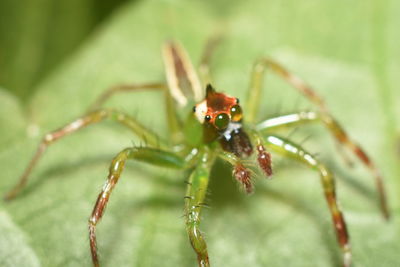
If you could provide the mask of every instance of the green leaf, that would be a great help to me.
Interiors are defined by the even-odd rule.
[[[320,126],[307,126],[290,136],[298,142],[311,135],[305,146],[309,150],[320,154],[319,158],[337,173],[338,194],[350,232],[355,266],[396,266],[400,249],[399,236],[398,161],[395,157],[393,146],[400,115],[395,99],[399,97],[394,76],[400,65],[393,58],[400,53],[391,43],[398,40],[395,34],[399,21],[397,14],[400,6],[396,2],[383,12],[382,27],[371,30],[375,7],[381,2],[355,1],[354,9],[349,9],[347,2],[310,1],[299,4],[294,1],[259,1],[235,2],[219,1],[215,4],[187,1],[170,0],[132,3],[125,6],[104,23],[83,47],[42,82],[28,105],[21,107],[17,100],[5,93],[0,93],[0,167],[2,174],[0,193],[4,193],[13,186],[30,159],[42,135],[78,117],[106,87],[121,83],[165,80],[159,47],[167,39],[179,39],[188,50],[194,62],[198,62],[205,40],[220,28],[226,37],[215,55],[213,69],[216,88],[241,98],[245,96],[252,64],[261,55],[271,56],[305,79],[325,98],[330,109],[351,136],[365,148],[384,174],[393,216],[389,223],[380,218],[372,176],[355,158],[355,169],[348,168],[341,160],[328,133]],[[255,194],[248,196],[241,194],[232,178],[230,167],[218,162],[213,171],[208,201],[211,208],[204,211],[201,229],[205,232],[212,266],[341,266],[341,257],[317,173],[273,154],[275,175],[272,181],[257,177]],[[105,180],[110,161],[117,152],[139,141],[129,131],[110,121],[85,129],[57,143],[49,149],[34,171],[27,187],[15,201],[0,204],[0,262],[6,266],[91,266],[87,228],[87,220]],[[129,163],[111,198],[104,216],[97,229],[101,266],[196,266],[196,257],[186,236],[183,216],[184,174],[137,163]],[[115,96],[107,105],[118,108],[135,116],[162,135],[167,136],[162,96],[155,91]],[[260,119],[272,114],[314,108],[296,92],[277,78],[267,75]],[[385,40],[375,40],[376,32],[384,31]],[[375,62],[380,57],[386,62]],[[382,67],[387,70],[382,77]]]
[[[2,234],[2,237],[0,241],[1,261],[0,260],[1,266],[5,267],[10,266],[31,266],[33,267],[40,266],[39,260],[32,249],[27,241],[27,239],[24,235],[20,230],[18,226],[14,224],[9,216],[4,211],[0,211],[0,230]]]
[[[21,1],[5,0],[0,2],[0,52],[1,56],[0,65],[0,83],[24,101],[28,100],[34,93],[33,87],[43,79],[78,47],[100,22],[104,19],[119,5],[127,0],[106,1],[101,3],[94,0],[61,0],[57,1],[47,0],[29,0]]]

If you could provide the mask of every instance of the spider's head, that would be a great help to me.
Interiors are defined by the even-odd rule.
[[[241,127],[242,115],[242,110],[239,104],[239,99],[229,96],[225,94],[216,92],[214,88],[209,83],[206,88],[206,96],[204,100],[193,107],[193,111],[197,119],[204,127],[204,139],[207,143],[212,141],[225,134]]]

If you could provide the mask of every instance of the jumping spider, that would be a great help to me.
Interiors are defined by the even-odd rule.
[[[243,111],[239,99],[215,90],[210,82],[209,61],[216,42],[211,40],[205,49],[200,66],[201,83],[184,49],[177,42],[167,42],[162,49],[166,72],[167,83],[141,84],[131,84],[113,87],[104,92],[86,114],[63,127],[45,135],[36,152],[16,186],[6,196],[7,201],[16,197],[25,186],[32,170],[47,148],[58,140],[87,126],[109,119],[113,120],[127,127],[146,142],[146,147],[129,147],[118,153],[111,163],[107,180],[98,197],[89,220],[89,235],[92,260],[94,266],[99,266],[96,242],[96,226],[102,217],[112,191],[121,175],[127,160],[135,160],[169,168],[192,170],[187,186],[185,206],[186,229],[192,246],[197,255],[198,265],[202,267],[210,266],[206,243],[200,230],[201,213],[209,181],[210,170],[214,162],[218,157],[232,165],[234,178],[242,185],[246,194],[253,191],[252,174],[245,160],[254,155],[261,171],[267,178],[272,174],[270,150],[300,162],[319,173],[339,244],[343,254],[343,265],[347,267],[351,266],[351,252],[346,223],[337,201],[335,189],[334,177],[329,169],[301,146],[284,138],[271,134],[276,129],[316,122],[322,123],[338,143],[351,150],[374,175],[382,212],[385,218],[389,216],[382,179],[378,170],[361,147],[352,140],[328,111],[322,99],[304,82],[276,62],[266,58],[257,59],[252,72],[250,87]],[[170,140],[163,140],[128,114],[112,109],[101,108],[102,104],[113,95],[122,91],[155,90],[165,92],[167,120],[170,132]],[[318,107],[317,113],[312,111],[289,114],[268,119],[258,123],[254,123],[259,109],[263,78],[265,70],[270,70],[282,78]],[[194,105],[188,117],[184,120],[176,116],[176,112],[191,106]]]

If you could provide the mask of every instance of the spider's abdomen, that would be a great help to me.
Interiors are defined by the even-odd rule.
[[[230,152],[241,158],[250,156],[253,152],[253,148],[249,137],[245,131],[240,127],[222,135],[221,140],[220,138],[220,143],[222,147],[225,151]]]

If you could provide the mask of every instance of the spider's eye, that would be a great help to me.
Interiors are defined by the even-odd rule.
[[[236,122],[241,120],[242,118],[242,110],[240,106],[239,105],[235,105],[231,107],[230,111],[232,120]]]
[[[214,123],[217,128],[221,130],[227,128],[228,125],[230,121],[228,114],[224,113],[221,113],[216,116],[215,121]]]
[[[195,112],[196,112],[196,106],[193,106],[192,111]]]
[[[210,115],[206,115],[205,118],[206,121],[210,121],[211,120],[211,116]]]

